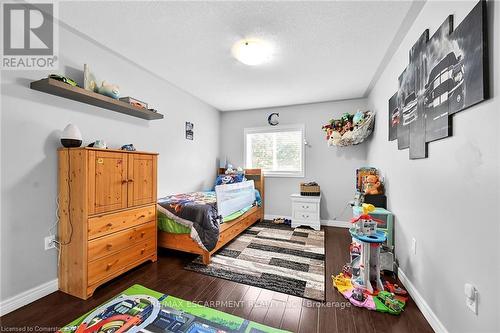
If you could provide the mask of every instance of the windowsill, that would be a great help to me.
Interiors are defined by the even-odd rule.
[[[299,173],[301,174],[296,173],[292,174],[283,173],[269,172],[265,172],[264,170],[264,176],[270,178],[303,178],[305,177],[304,173]]]

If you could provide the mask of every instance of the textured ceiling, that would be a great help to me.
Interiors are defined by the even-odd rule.
[[[392,1],[282,2],[278,1],[258,2],[185,2],[91,1],[87,2],[64,2],[60,4],[59,13],[61,20],[100,43],[110,48],[222,111],[286,105],[363,97],[413,3],[404,1]],[[245,66],[231,56],[231,47],[238,40],[246,37],[259,37],[275,43],[276,53],[272,62],[259,66]]]

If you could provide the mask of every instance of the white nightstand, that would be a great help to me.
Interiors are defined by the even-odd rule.
[[[308,226],[316,230],[320,230],[320,204],[321,196],[302,196],[298,194],[291,194],[292,208],[292,221],[291,225],[293,229],[294,228],[300,226]]]

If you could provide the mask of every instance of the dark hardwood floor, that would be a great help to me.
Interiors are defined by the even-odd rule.
[[[350,240],[346,229],[326,227],[326,303],[321,303],[216,278],[183,269],[184,265],[195,256],[172,251],[160,250],[158,263],[147,263],[129,272],[97,289],[93,297],[86,301],[59,292],[55,292],[45,297],[0,318],[1,331],[12,331],[12,327],[35,327],[35,331],[54,331],[95,307],[106,301],[133,284],[139,284],[154,290],[218,309],[245,318],[271,326],[295,332],[313,333],[353,332],[434,332],[412,300],[409,301],[403,315],[393,316],[350,306],[340,307],[349,304],[332,286],[330,276],[339,272],[348,258],[348,248]]]

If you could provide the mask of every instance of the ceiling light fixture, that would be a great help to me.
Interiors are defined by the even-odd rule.
[[[273,47],[269,42],[262,40],[253,38],[255,39],[244,39],[237,42],[233,45],[232,50],[232,54],[236,59],[244,64],[251,66],[259,65],[264,63],[270,61],[273,55]]]

